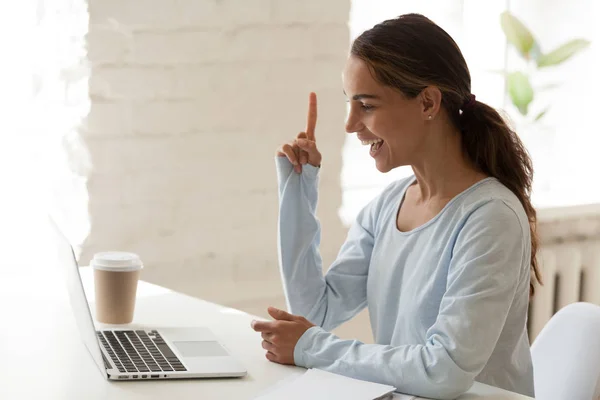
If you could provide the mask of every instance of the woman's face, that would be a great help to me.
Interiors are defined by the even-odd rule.
[[[373,77],[366,63],[360,59],[350,55],[347,61],[343,73],[343,86],[350,105],[350,109],[346,125],[346,132],[351,133],[356,132],[358,138],[366,147],[375,161],[377,169],[382,172],[387,172],[399,166],[410,165],[418,152],[423,142],[426,131],[427,118],[423,111],[423,103],[420,96],[410,99],[397,90],[380,84]]]

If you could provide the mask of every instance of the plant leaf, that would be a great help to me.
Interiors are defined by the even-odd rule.
[[[528,77],[523,72],[512,72],[507,77],[507,82],[508,92],[512,102],[517,108],[522,115],[526,116],[528,112],[528,108],[534,97],[534,93]]]
[[[534,46],[535,40],[528,28],[518,19],[508,11],[506,11],[501,14],[501,25],[508,42],[514,46],[525,59],[530,59],[530,52]]]
[[[561,63],[565,61],[571,57],[578,52],[588,47],[590,42],[584,39],[574,39],[560,46],[554,50],[547,54],[543,55],[538,58],[537,63],[538,67],[544,67],[556,65]]]
[[[538,113],[534,119],[534,121],[538,121],[546,114],[549,109],[549,107],[547,107],[539,113]]]

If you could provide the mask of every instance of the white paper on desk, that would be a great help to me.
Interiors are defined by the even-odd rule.
[[[308,399],[315,400],[329,400],[333,399],[356,400],[371,400],[378,399],[391,394],[396,389],[391,386],[368,382],[351,378],[317,369],[309,369],[304,374],[297,378],[292,380],[286,380],[280,384],[277,384],[270,390],[254,399],[257,400],[304,400]]]

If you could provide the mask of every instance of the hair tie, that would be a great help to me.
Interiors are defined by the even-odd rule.
[[[474,106],[476,102],[476,97],[474,94],[470,94],[468,98],[464,103],[462,109],[464,111]]]

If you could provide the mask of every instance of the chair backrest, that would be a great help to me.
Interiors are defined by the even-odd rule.
[[[535,340],[531,348],[534,371],[535,397],[541,400],[596,400],[600,394],[600,306],[589,303],[572,303],[558,311],[543,328]]]

